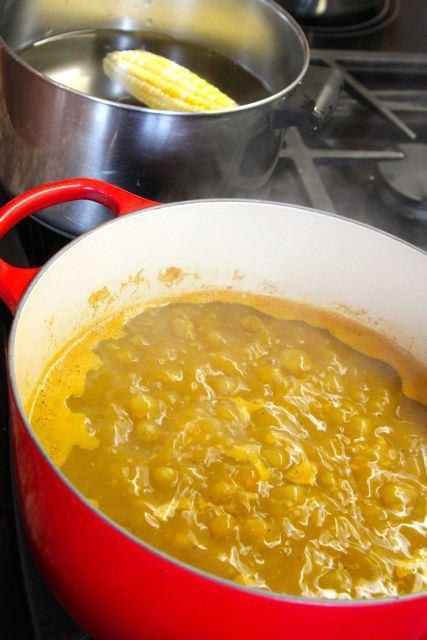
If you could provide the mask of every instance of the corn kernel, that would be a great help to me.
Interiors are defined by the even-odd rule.
[[[268,529],[268,526],[266,522],[262,517],[256,516],[252,516],[247,519],[244,524],[244,531],[247,536],[252,539],[257,541],[261,541],[264,539]]]
[[[160,427],[155,423],[142,419],[140,419],[135,423],[134,430],[137,437],[141,440],[148,442],[153,442],[159,437],[160,433]]]
[[[233,517],[226,513],[222,513],[214,517],[214,518],[209,524],[209,528],[211,535],[215,538],[221,539],[229,537],[232,534],[235,527],[235,521]]]
[[[211,496],[214,501],[219,502],[225,501],[231,497],[233,490],[233,488],[231,484],[223,480],[215,483],[212,488],[210,492]]]
[[[154,398],[147,394],[139,392],[132,396],[130,403],[130,411],[133,417],[139,418],[143,418],[148,416],[152,412],[156,406],[156,402]]]
[[[313,364],[312,359],[308,354],[301,350],[288,348],[283,350],[280,355],[280,364],[286,371],[295,376],[300,376],[312,369]]]
[[[154,469],[152,473],[153,482],[161,488],[165,489],[173,488],[171,487],[175,486],[178,480],[178,472],[171,467],[167,466],[159,466]]]
[[[217,376],[211,381],[211,385],[218,395],[222,397],[226,397],[232,395],[238,391],[239,386],[239,382],[236,378],[229,376]]]
[[[284,381],[284,377],[279,368],[275,367],[271,365],[267,365],[262,367],[258,370],[258,378],[263,382],[267,384],[278,384]]]

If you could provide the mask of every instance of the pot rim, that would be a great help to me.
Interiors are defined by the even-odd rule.
[[[56,466],[45,451],[30,424],[17,387],[14,365],[14,344],[21,313],[32,290],[50,267],[63,255],[79,243],[102,228],[119,224],[130,217],[163,213],[164,209],[172,208],[177,206],[210,203],[240,203],[254,205],[259,204],[283,207],[288,206],[302,214],[307,212],[329,217],[351,226],[360,226],[380,236],[385,236],[396,243],[417,252],[427,258],[427,252],[420,248],[381,229],[376,228],[366,223],[346,218],[338,214],[302,206],[275,201],[225,198],[182,201],[158,205],[143,210],[139,210],[111,220],[76,238],[51,257],[41,268],[26,290],[20,301],[13,319],[8,341],[7,361],[10,384],[13,398],[26,431],[44,460],[59,479],[76,498],[97,517],[101,518],[107,526],[136,545],[185,571],[190,572],[203,579],[214,583],[219,586],[240,591],[251,596],[302,606],[308,605],[332,608],[365,607],[383,606],[418,600],[427,600],[427,591],[421,593],[368,600],[364,599],[340,600],[299,596],[283,593],[268,592],[254,587],[244,586],[194,567],[157,549],[131,533],[101,511],[95,508],[89,501],[69,480],[60,468]]]
[[[294,80],[280,91],[261,100],[227,109],[197,112],[174,111],[155,109],[137,105],[128,105],[112,100],[97,97],[90,94],[86,94],[50,78],[43,73],[37,70],[19,56],[6,42],[0,34],[0,44],[13,59],[16,63],[20,64],[39,79],[59,89],[73,94],[81,99],[85,99],[114,108],[158,115],[170,115],[188,118],[207,117],[213,117],[243,112],[275,102],[292,92],[303,79],[310,63],[310,48],[306,37],[302,29],[295,19],[282,7],[274,0],[258,0],[262,3],[269,5],[290,24],[302,47],[304,60],[300,71]],[[77,30],[82,33],[88,30]]]

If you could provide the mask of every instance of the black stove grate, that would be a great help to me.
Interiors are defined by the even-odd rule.
[[[302,188],[310,205],[315,208],[326,211],[335,212],[336,210],[316,165],[320,164],[345,163],[402,160],[406,156],[400,151],[379,151],[319,149],[307,146],[299,130],[295,127],[289,127],[285,134],[285,145],[280,156],[283,161],[291,164],[296,172]]]
[[[412,55],[404,56],[400,54],[379,54],[375,52],[369,52],[363,53],[351,51],[344,52],[327,50],[328,51],[314,50],[311,59],[315,62],[321,62],[328,66],[338,69],[342,74],[346,87],[351,95],[375,111],[411,140],[415,140],[417,135],[388,105],[362,82],[356,78],[352,70],[362,68],[365,74],[375,75],[393,72],[402,74],[416,72],[419,77],[423,71],[427,75],[427,55]]]

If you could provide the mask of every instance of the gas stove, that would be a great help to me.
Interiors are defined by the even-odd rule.
[[[304,25],[312,50],[311,57],[312,73],[317,74],[319,67],[339,72],[343,81],[343,91],[337,108],[325,127],[315,133],[293,126],[287,129],[279,164],[270,182],[257,192],[239,193],[234,195],[293,203],[322,209],[383,229],[427,251],[427,10],[424,0],[384,0],[375,15],[335,25],[324,22]],[[1,460],[0,469],[0,526],[1,584],[6,586],[5,596],[1,599],[0,636],[8,639],[35,638],[57,640],[82,640],[88,637],[67,615],[49,592],[26,550],[13,500],[13,481],[10,477],[5,363],[2,359],[0,373]],[[0,242],[0,256],[13,263],[25,266],[42,264],[70,240],[34,220],[23,222]],[[0,307],[0,336],[5,346],[11,318],[5,308]]]

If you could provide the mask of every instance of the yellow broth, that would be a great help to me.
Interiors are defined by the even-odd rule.
[[[61,360],[61,380],[82,364],[82,354],[95,344],[96,363],[91,361],[78,392],[70,395],[71,384],[58,385],[55,363],[50,367],[34,398],[29,417],[36,432],[60,430],[59,422],[67,413],[85,429],[64,458],[62,468],[67,477],[99,509],[142,540],[189,564],[244,585],[291,594],[328,598],[373,598],[425,591],[427,587],[427,409],[404,396],[400,379],[390,366],[356,351],[325,331],[299,320],[280,319],[238,302],[176,302],[145,310],[128,321],[119,334],[97,342],[84,336]]]

